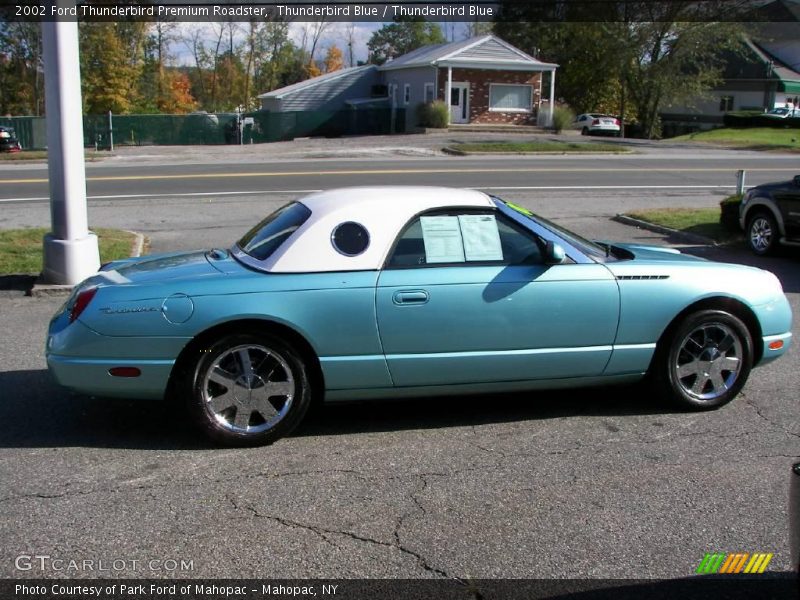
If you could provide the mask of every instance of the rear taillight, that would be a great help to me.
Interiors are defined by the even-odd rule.
[[[600,119],[594,119],[592,123],[592,125],[599,125],[600,123]]]
[[[618,126],[620,126],[620,120],[618,119],[614,119],[614,124]]]
[[[86,308],[94,297],[97,292],[98,287],[91,287],[79,292],[72,306],[69,319],[70,323],[74,322]]]

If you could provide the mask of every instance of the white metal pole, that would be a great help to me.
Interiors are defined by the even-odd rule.
[[[451,117],[452,111],[451,105],[452,83],[452,67],[448,66],[447,71],[447,83],[445,93],[445,102],[447,106],[448,113]]]
[[[553,126],[554,108],[555,108],[554,103],[555,81],[555,69],[553,69],[549,72],[551,73],[550,82],[549,107],[548,126]]]
[[[100,268],[97,236],[88,231],[88,220],[86,193],[77,21],[42,22],[42,30],[46,109],[46,120],[52,232],[44,236],[44,260],[43,281],[49,283],[75,285]],[[75,6],[75,0],[57,2],[59,6]]]

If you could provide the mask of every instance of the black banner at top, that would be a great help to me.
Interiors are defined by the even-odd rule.
[[[76,20],[85,22],[123,21],[177,21],[200,22],[241,21],[325,21],[386,22],[398,19],[423,19],[428,21],[473,22],[477,21],[514,22],[660,22],[797,22],[800,9],[793,11],[788,3],[759,0],[479,0],[446,2],[374,0],[355,2],[347,0],[314,1],[302,0],[258,0],[245,2],[238,0],[101,0],[63,1],[0,0],[0,18],[9,21],[37,21]]]

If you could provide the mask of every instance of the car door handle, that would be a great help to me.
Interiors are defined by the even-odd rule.
[[[427,303],[429,299],[428,293],[424,290],[402,290],[394,293],[392,297],[393,303],[398,305],[421,304]]]

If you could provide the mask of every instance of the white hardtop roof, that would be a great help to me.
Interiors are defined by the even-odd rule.
[[[404,186],[378,186],[342,188],[315,193],[297,200],[311,210],[311,216],[273,255],[263,262],[263,268],[271,272],[325,272],[380,269],[392,245],[403,227],[416,215],[430,210],[453,207],[491,208],[495,205],[485,193],[473,190],[438,187]],[[341,254],[332,246],[331,237],[335,227],[347,221],[362,224],[369,234],[370,244],[362,254],[352,257]]]

